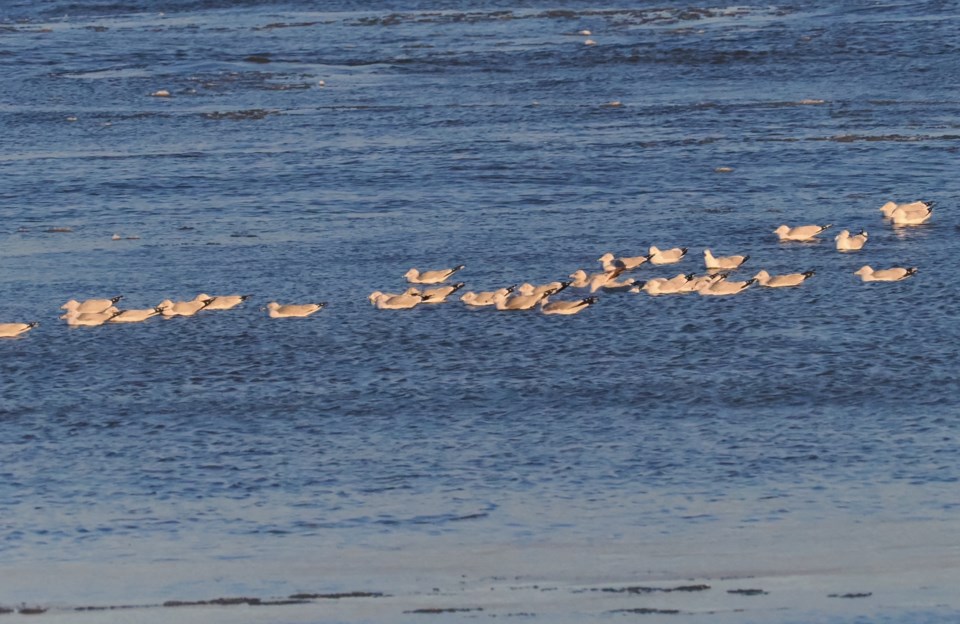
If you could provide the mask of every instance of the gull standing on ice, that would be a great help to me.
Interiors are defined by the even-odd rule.
[[[269,302],[266,307],[269,318],[281,318],[306,317],[320,310],[326,305],[325,303],[293,304],[282,305],[276,302]]]
[[[466,265],[459,265],[450,269],[443,269],[420,272],[417,268],[410,268],[403,276],[411,283],[424,284],[438,284],[443,282],[458,271],[463,269]]]
[[[760,286],[772,288],[789,287],[798,286],[816,273],[812,270],[801,273],[796,273],[771,276],[766,270],[762,270],[753,277]]]
[[[772,233],[776,234],[781,242],[788,242],[792,241],[801,242],[806,242],[816,240],[816,236],[832,226],[832,224],[828,224],[823,226],[817,225],[805,225],[792,227],[785,225],[781,225]]]
[[[712,253],[710,249],[705,249],[703,253],[706,268],[710,269],[729,270],[738,268],[749,259],[750,255],[735,255],[731,256],[715,257]]]
[[[11,338],[22,334],[32,329],[38,325],[38,322],[32,322],[28,323],[0,323],[0,338]]]
[[[899,281],[916,274],[918,268],[914,267],[909,268],[897,267],[886,269],[876,270],[872,269],[869,265],[865,265],[853,274],[860,276],[863,282],[882,281]]]
[[[851,235],[849,230],[843,230],[835,237],[837,250],[842,251],[857,251],[862,249],[868,240],[868,234],[863,229],[857,235]]]

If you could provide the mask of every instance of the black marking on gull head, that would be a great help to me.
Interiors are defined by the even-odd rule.
[[[119,296],[117,296],[110,299],[111,302],[115,304],[121,300],[123,296],[121,295]]]

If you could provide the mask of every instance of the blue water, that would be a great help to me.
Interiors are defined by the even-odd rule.
[[[915,520],[956,527],[960,398],[958,282],[960,99],[955,78],[960,51],[954,2],[781,2],[775,5],[567,3],[562,11],[538,1],[431,2],[74,2],[7,2],[0,10],[0,322],[40,320],[37,330],[0,344],[0,558],[7,562],[160,560],[296,552],[315,539],[345,547],[422,535],[509,542],[630,535],[635,530],[708,531],[790,521]],[[702,271],[701,249],[752,255],[742,273],[817,270],[801,289],[753,290],[729,299],[611,294],[575,318],[470,310],[455,302],[401,313],[375,310],[365,298],[373,290],[400,291],[406,269],[466,265],[459,277],[475,290],[563,278],[577,268],[596,270],[602,252],[639,255],[651,244],[692,250],[681,266],[638,269],[638,277]],[[129,325],[69,329],[56,315],[66,299],[122,295],[130,308],[198,294],[253,293],[238,310]],[[826,223],[871,234],[863,253],[838,255],[829,236],[817,244],[780,245],[771,231],[779,224]],[[877,210],[889,201],[936,200],[934,219],[925,226],[894,231]],[[852,272],[864,264],[918,266],[918,276],[895,284],[861,284]],[[271,320],[258,308],[271,302],[328,301],[328,307],[310,319]],[[592,29],[596,46],[584,46],[580,29]]]

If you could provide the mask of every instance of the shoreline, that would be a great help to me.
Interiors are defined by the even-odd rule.
[[[604,618],[643,615],[654,621],[669,614],[671,622],[706,621],[713,623],[812,621],[882,615],[886,621],[955,621],[960,612],[960,602],[949,578],[958,578],[960,566],[945,572],[934,586],[928,573],[911,571],[905,583],[903,570],[879,575],[850,574],[704,578],[615,583],[596,585],[566,585],[528,579],[483,579],[458,581],[459,588],[434,588],[418,592],[379,592],[309,593],[269,597],[229,596],[198,600],[171,600],[156,604],[64,605],[1,605],[0,614],[18,613],[73,622],[126,622],[135,616],[137,622],[168,622],[173,614],[178,622],[237,623],[271,621],[296,622],[336,621],[341,622],[400,622],[455,618],[500,617],[541,618],[551,622],[586,622]]]
[[[893,622],[956,621],[960,616],[956,579],[960,578],[960,548],[944,540],[951,532],[951,523],[913,522],[871,526],[823,527],[821,536],[812,528],[748,534],[736,540],[703,533],[633,541],[483,545],[452,544],[425,537],[378,548],[366,546],[305,552],[303,557],[261,557],[223,561],[164,561],[148,563],[35,563],[0,566],[0,607],[44,618],[75,622],[127,622],[135,611],[137,622],[167,622],[174,612],[178,622],[384,622],[515,617],[574,623],[643,615],[647,621],[734,623],[817,621],[870,616]]]

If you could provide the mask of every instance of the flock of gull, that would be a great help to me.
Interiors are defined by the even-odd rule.
[[[652,245],[644,256],[619,257],[607,252],[598,259],[602,268],[596,274],[577,269],[567,280],[538,285],[526,283],[504,287],[492,291],[460,293],[460,301],[470,307],[488,307],[510,311],[538,309],[546,315],[574,315],[599,301],[595,293],[624,291],[655,296],[697,293],[702,296],[730,296],[742,292],[754,284],[767,288],[797,287],[814,275],[813,271],[775,275],[762,270],[749,279],[739,280],[731,279],[731,274],[749,260],[749,255],[715,256],[710,249],[703,249],[705,274],[681,273],[671,278],[659,277],[642,280],[622,275],[645,265],[669,265],[678,263],[687,256],[688,248],[660,249]],[[116,306],[122,297],[67,302],[60,308],[66,311],[61,317],[69,326],[95,326],[111,323],[129,323],[142,322],[152,317],[193,316],[200,312],[230,310],[248,299],[249,295],[210,296],[202,293],[191,300],[175,302],[167,299],[155,306],[142,309],[121,309]],[[420,305],[442,303],[465,286],[463,282],[447,284],[448,280],[465,266],[459,265],[452,268],[424,271],[413,268],[403,275],[412,286],[399,293],[372,292],[367,299],[378,309],[397,310],[411,309]],[[933,202],[916,201],[904,204],[889,202],[879,209],[894,227],[924,224],[932,217]],[[780,226],[772,232],[783,242],[811,242],[833,225]],[[270,302],[263,309],[270,318],[308,317],[322,309],[325,303],[285,304]],[[916,267],[894,267],[876,270],[866,264],[854,273],[865,282],[902,280],[916,274]],[[843,229],[834,239],[839,252],[857,252],[868,242],[868,233],[862,230],[855,234]],[[23,334],[37,326],[37,322],[24,323],[0,323],[0,338],[12,338]],[[590,296],[555,300],[554,295],[568,289],[589,290]]]

